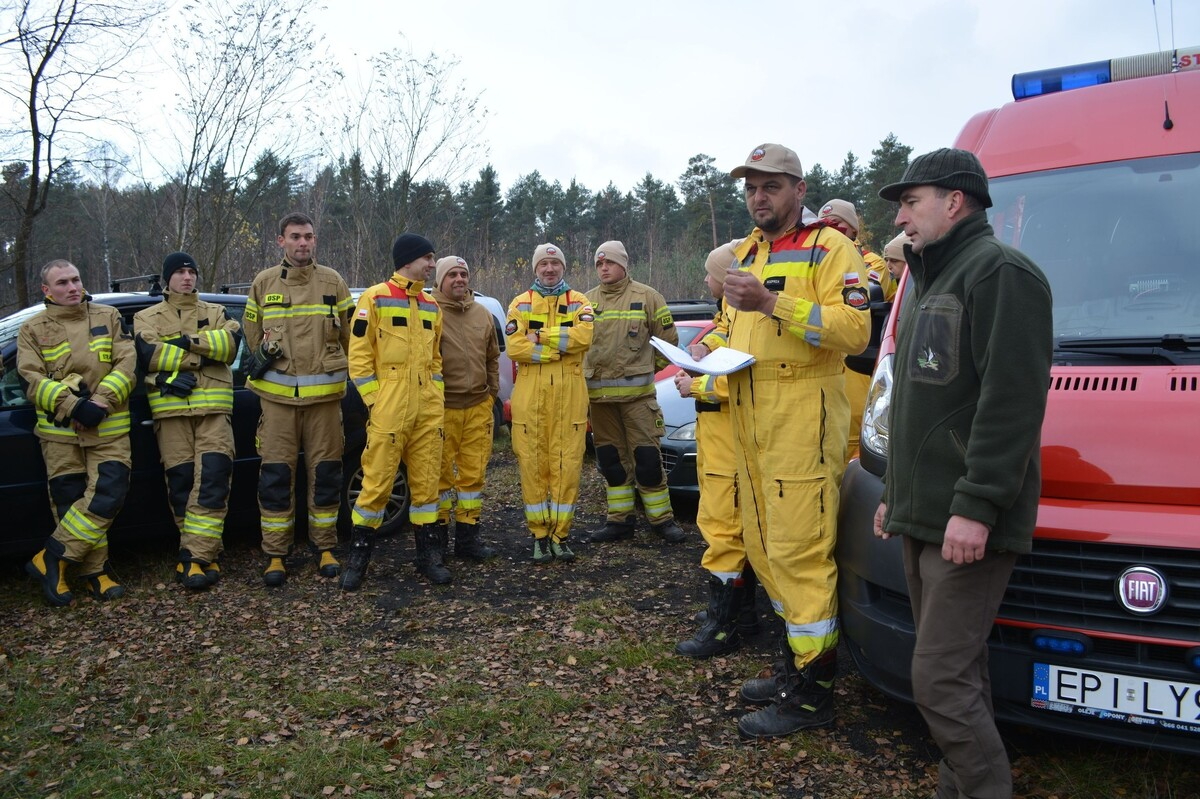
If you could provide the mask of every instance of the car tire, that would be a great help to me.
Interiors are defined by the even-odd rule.
[[[380,535],[391,535],[402,531],[407,524],[410,497],[405,468],[402,464],[395,477],[391,494],[384,510],[384,519],[378,530]],[[351,475],[345,486],[344,497],[347,507],[353,508],[361,490],[363,477],[363,473],[360,465]]]

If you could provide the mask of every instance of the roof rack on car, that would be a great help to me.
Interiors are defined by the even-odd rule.
[[[241,293],[246,293],[251,286],[253,282],[238,282],[234,283],[227,283],[219,285],[218,293],[227,294],[235,290]]]
[[[160,276],[155,274],[141,276],[129,277],[111,280],[109,285],[111,292],[117,292],[121,290],[121,286],[128,283],[142,282],[146,282],[150,283],[149,296],[158,296],[163,293]]]

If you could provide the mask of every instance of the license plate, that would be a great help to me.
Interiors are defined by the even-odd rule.
[[[1145,678],[1050,664],[1035,663],[1033,669],[1033,693],[1030,704],[1037,708],[1136,724],[1159,726],[1167,729],[1200,733],[1200,684]]]

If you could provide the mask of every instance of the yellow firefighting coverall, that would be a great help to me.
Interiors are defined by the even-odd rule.
[[[146,373],[145,383],[164,469],[169,503],[180,532],[180,546],[202,563],[210,563],[220,556],[235,451],[231,417],[233,406],[233,380],[230,366],[236,358],[241,339],[239,321],[228,318],[222,305],[201,301],[195,293],[181,294],[167,291],[162,302],[139,312],[134,318],[134,330]],[[198,382],[188,395],[182,397],[160,390],[156,383],[160,375],[168,375],[191,372]],[[168,342],[185,337],[187,348]]]
[[[700,492],[696,521],[708,546],[702,555],[701,567],[726,582],[742,575],[747,558],[742,533],[741,512],[737,505],[737,469],[734,457],[733,431],[728,403],[728,376],[700,375],[692,378],[690,394],[696,401],[697,474]]]
[[[444,437],[438,489],[439,493],[438,522],[448,522],[453,504],[455,521],[478,525],[487,465],[492,452],[494,417],[493,412],[494,399],[499,395],[499,361],[500,347],[497,323],[489,310],[475,301],[469,291],[465,300],[455,301],[434,289],[433,295],[442,312],[443,329],[440,346],[445,394]]]
[[[723,344],[754,355],[756,363],[729,376],[729,388],[745,546],[750,562],[784,622],[795,665],[801,669],[838,643],[835,544],[840,479],[844,469],[849,416],[843,378],[845,354],[862,352],[868,342],[870,329],[866,269],[855,245],[835,229],[818,223],[792,229],[768,243],[758,228],[734,250],[739,263],[777,296],[772,315],[729,309],[704,342],[711,350]]]
[[[47,472],[50,501],[58,525],[51,536],[64,546],[64,559],[82,564],[82,575],[95,575],[104,571],[108,548],[107,532],[124,503],[129,483],[130,461],[130,414],[126,404],[134,386],[136,358],[132,337],[125,331],[119,311],[111,307],[94,303],[87,297],[78,306],[60,306],[47,301],[45,310],[23,323],[18,334],[18,372],[37,411],[35,435],[39,438]],[[97,427],[77,429],[71,415],[85,392],[107,404],[107,415]]]
[[[649,343],[652,335],[677,345],[679,337],[669,310],[661,294],[653,288],[626,277],[614,283],[597,285],[586,293],[596,315],[593,343],[583,362],[590,403],[590,418],[598,468],[607,483],[608,521],[624,525],[632,521],[635,508],[635,485],[650,523],[657,526],[674,519],[659,447],[663,426],[662,413],[656,399],[654,373],[667,363]]]
[[[262,377],[246,382],[263,403],[255,441],[260,455],[259,503],[264,553],[270,557],[285,557],[293,543],[295,519],[295,472],[300,451],[304,451],[308,474],[309,539],[318,551],[332,550],[337,544],[337,520],[342,484],[342,459],[344,443],[340,401],[346,391],[349,319],[353,306],[346,283],[335,270],[313,263],[299,268],[286,260],[259,273],[249,291],[242,324],[247,348],[251,353],[269,340],[282,350]]]
[[[409,520],[414,527],[436,523],[438,511],[438,485],[443,437],[443,387],[441,354],[442,314],[432,295],[422,290],[423,284],[396,273],[386,282],[373,286],[362,293],[353,315],[350,348],[350,374],[365,404],[370,408],[367,442],[362,458],[363,483],[352,513],[353,524],[378,529],[401,461],[405,464],[410,492]]]
[[[569,535],[578,496],[586,438],[588,399],[582,364],[584,354],[592,344],[594,313],[585,294],[568,289],[563,295],[543,296],[532,289],[517,296],[509,306],[505,332],[509,357],[519,366],[512,397],[512,431],[514,452],[518,458],[527,526],[536,539],[562,543]],[[527,334],[533,333],[538,341],[530,341]]]

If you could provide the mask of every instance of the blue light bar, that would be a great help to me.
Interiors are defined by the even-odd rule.
[[[1014,99],[1019,100],[1050,93],[1109,83],[1112,79],[1109,60],[1086,64],[1017,74],[1013,76],[1012,85]]]
[[[1084,635],[1062,631],[1037,630],[1032,633],[1030,642],[1035,649],[1045,652],[1063,655],[1081,656],[1089,653],[1091,649],[1091,641]]]
[[[1013,99],[1020,100],[1051,93],[1099,85],[1122,80],[1144,77],[1200,68],[1200,48],[1193,47],[1127,57],[1016,74],[1012,78]]]

